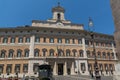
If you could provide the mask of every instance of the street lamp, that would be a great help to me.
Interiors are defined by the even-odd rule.
[[[101,76],[100,76],[98,67],[97,58],[95,47],[94,40],[94,31],[93,33],[94,29],[93,22],[91,18],[89,18],[89,26],[88,24],[89,27],[90,35],[92,39],[93,47],[93,54],[95,54],[95,63],[94,67],[95,73],[95,79],[97,80],[101,80]]]

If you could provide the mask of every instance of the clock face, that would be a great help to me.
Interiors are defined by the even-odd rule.
[[[60,27],[64,26],[63,23],[59,22],[55,25],[58,26],[62,26]]]

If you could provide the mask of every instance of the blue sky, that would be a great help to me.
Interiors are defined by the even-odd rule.
[[[52,13],[51,11],[52,7],[57,6],[57,3],[60,2],[62,7],[64,7],[66,11],[65,13],[65,17],[67,20],[71,20],[74,23],[80,24],[84,24],[84,27],[87,31],[88,27],[88,18],[91,17],[93,19],[94,23],[95,31],[100,33],[109,34],[114,34],[114,24],[112,16],[110,4],[110,0],[0,0],[0,27],[13,27],[27,25],[31,25],[31,21],[34,20],[46,20],[52,17]]]

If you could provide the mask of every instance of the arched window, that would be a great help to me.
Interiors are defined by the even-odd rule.
[[[58,56],[63,56],[63,52],[62,49],[58,49]]]
[[[59,12],[57,15],[57,19],[60,20],[61,20],[61,16]]]
[[[87,53],[87,57],[90,58],[90,51],[88,49]]]
[[[39,49],[35,49],[34,52],[34,57],[39,57]]]
[[[102,52],[104,60],[106,57],[106,53],[104,52]]]
[[[77,57],[77,51],[74,49],[72,50],[74,58],[76,55]]]
[[[111,53],[112,59],[114,59],[114,53]]]
[[[110,52],[107,53],[108,59],[110,59]]]
[[[53,56],[54,56],[54,50],[52,49],[50,49],[50,54],[48,55]]]
[[[22,50],[18,49],[17,52],[17,57],[21,57],[22,53]]]
[[[24,57],[29,57],[29,49],[25,49],[24,52]]]
[[[68,48],[66,51],[66,56],[70,56],[70,50]]]
[[[80,57],[83,57],[84,56],[83,53],[85,51],[81,50],[79,51]]]
[[[100,58],[101,56],[100,57],[101,53],[101,52],[98,51],[97,53],[97,57]]]
[[[13,54],[14,50],[10,49],[9,52],[8,57],[11,58],[13,57]]]
[[[47,49],[43,48],[45,49],[42,49],[43,54],[42,55],[42,56],[46,56],[47,54],[46,55]]]
[[[1,58],[5,58],[5,53],[7,52],[5,50],[1,50]]]

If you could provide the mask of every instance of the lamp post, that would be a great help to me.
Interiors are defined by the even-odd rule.
[[[88,24],[89,27],[90,35],[92,39],[93,47],[93,53],[95,56],[95,62],[94,66],[95,74],[95,79],[97,80],[101,80],[101,76],[100,76],[98,67],[97,58],[95,47],[94,40],[94,34],[93,30],[94,32],[93,22],[91,18],[89,18],[89,26]]]

